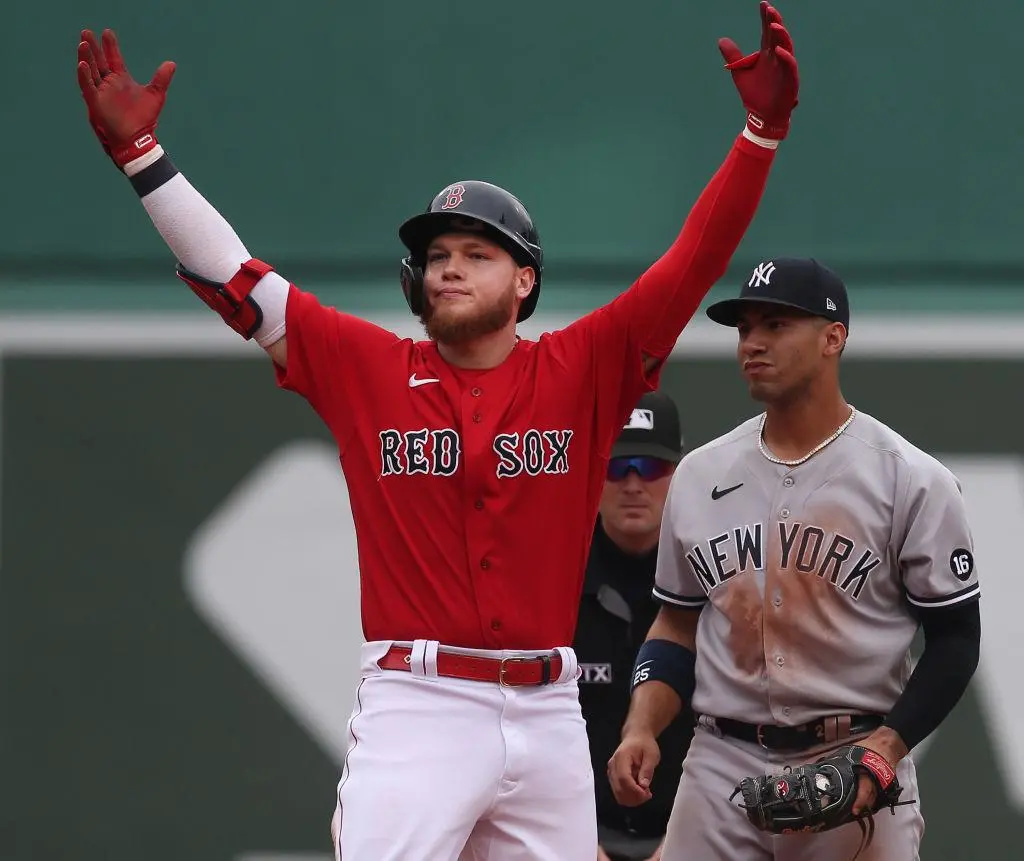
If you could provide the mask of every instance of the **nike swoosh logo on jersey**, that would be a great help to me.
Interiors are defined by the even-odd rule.
[[[716,484],[711,493],[711,497],[713,500],[717,500],[734,491],[743,486],[743,482],[738,484],[721,490],[719,490]]]
[[[415,388],[427,384],[440,382],[439,378],[417,378],[414,372],[409,379],[409,388]]]

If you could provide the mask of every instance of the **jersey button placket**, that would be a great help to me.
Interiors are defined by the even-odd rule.
[[[780,520],[787,520],[791,515],[791,511],[786,502],[788,502],[788,494],[783,492],[779,494],[782,498],[777,500],[780,507],[778,510]],[[793,488],[795,484],[795,480],[791,473],[784,476],[781,483],[784,489],[788,491]]]
[[[482,390],[479,386],[468,391],[464,390],[462,404],[465,477],[467,489],[472,488],[465,499],[467,513],[466,528],[467,549],[471,558],[477,558],[476,571],[481,573],[472,575],[474,580],[490,576],[491,560],[486,554],[490,550],[491,536],[487,520],[480,518],[469,518],[469,512],[484,510],[483,497],[491,480],[490,445],[486,445],[482,438],[487,432],[483,424],[483,418],[479,400]],[[493,632],[500,632],[501,621],[492,615],[495,609],[490,590],[483,586],[482,581],[475,586],[477,611],[482,622]]]

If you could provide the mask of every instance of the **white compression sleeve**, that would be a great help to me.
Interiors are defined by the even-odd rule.
[[[186,268],[210,280],[224,283],[237,273],[242,263],[252,257],[232,227],[210,203],[179,172],[141,198],[143,205],[160,234],[176,258]],[[289,282],[275,272],[270,272],[260,280],[250,295],[262,310],[263,322],[253,337],[262,348],[268,346],[285,335],[285,312],[289,287]],[[131,175],[132,163],[125,170]]]

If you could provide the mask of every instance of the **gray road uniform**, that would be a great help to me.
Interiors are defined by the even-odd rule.
[[[826,833],[773,836],[756,831],[729,796],[741,776],[780,772],[782,765],[797,765],[875,729],[900,695],[911,672],[910,648],[918,627],[913,608],[947,606],[978,597],[979,587],[965,507],[957,480],[945,467],[873,417],[857,412],[844,433],[798,467],[773,463],[759,449],[760,416],[685,456],[673,477],[662,526],[654,595],[666,604],[701,610],[697,632],[696,688],[691,706],[700,719],[669,825],[664,859],[825,859],[850,857],[861,842],[859,829],[847,825]],[[923,827],[919,803],[877,814],[875,838],[865,858],[916,860]],[[808,742],[800,752],[779,753],[766,747],[764,735],[805,733]],[[907,800],[919,798],[913,761],[908,756],[896,770]]]

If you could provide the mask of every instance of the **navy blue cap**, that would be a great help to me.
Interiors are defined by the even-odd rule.
[[[776,258],[761,261],[753,270],[746,283],[741,289],[739,297],[720,301],[708,307],[706,313],[711,320],[726,326],[736,326],[743,308],[753,302],[774,304],[796,309],[842,324],[849,330],[850,311],[846,288],[838,275],[814,259],[792,258]]]

